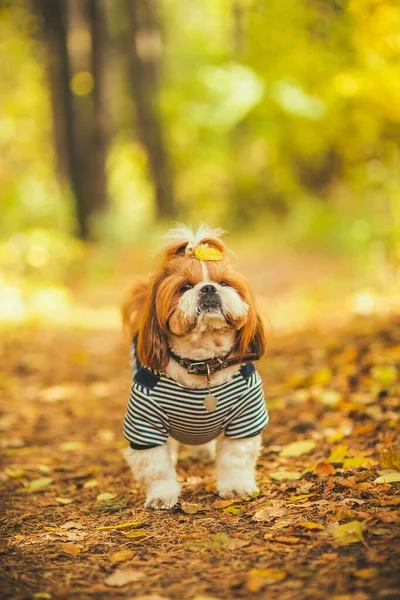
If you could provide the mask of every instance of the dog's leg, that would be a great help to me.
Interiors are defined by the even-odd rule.
[[[220,496],[224,498],[229,498],[237,496],[243,497],[249,496],[258,490],[255,479],[255,466],[261,447],[261,436],[259,435],[251,438],[239,439],[230,439],[225,437],[218,441],[216,466],[217,476],[217,489]]]
[[[173,465],[176,466],[178,458],[179,442],[173,438],[172,437],[168,437],[167,443],[168,449]]]
[[[171,459],[167,444],[163,444],[154,448],[143,450],[135,450],[130,448],[124,449],[124,455],[127,462],[131,468],[132,472],[138,483],[144,487],[146,495],[145,506],[158,509],[170,509],[177,503],[181,487],[176,480],[176,474],[174,466]]]

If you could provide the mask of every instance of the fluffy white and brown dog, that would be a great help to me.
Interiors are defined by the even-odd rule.
[[[132,360],[134,379],[124,423],[124,434],[131,446],[123,452],[136,480],[145,488],[147,507],[166,509],[172,508],[178,501],[180,489],[175,470],[177,443],[202,446],[212,452],[217,438],[216,476],[218,493],[221,497],[248,496],[257,491],[255,467],[261,444],[261,432],[268,422],[261,380],[253,364],[264,352],[265,338],[262,320],[256,307],[254,294],[246,278],[233,268],[219,230],[213,230],[203,225],[195,232],[182,226],[172,230],[152,274],[133,285],[123,306],[123,319],[132,341]]]

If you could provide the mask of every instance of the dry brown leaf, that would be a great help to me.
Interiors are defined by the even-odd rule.
[[[302,527],[311,530],[316,530],[314,529],[320,530],[324,530],[325,528],[324,526],[318,523],[308,521],[304,521],[296,524],[296,527]]]
[[[132,550],[125,549],[112,554],[110,559],[112,563],[118,563],[123,562],[132,558],[134,554]]]
[[[128,568],[120,568],[116,570],[109,576],[103,581],[107,586],[114,587],[122,587],[130,583],[134,582],[139,581],[145,578],[145,573],[141,572],[136,569],[127,567]]]
[[[253,515],[252,520],[255,521],[266,521],[276,519],[274,518],[285,516],[287,513],[287,509],[282,506],[269,506],[271,507],[266,507],[259,510]]]

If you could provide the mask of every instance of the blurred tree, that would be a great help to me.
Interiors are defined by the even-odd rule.
[[[71,2],[67,0],[34,0],[41,17],[43,39],[46,49],[48,78],[51,95],[55,139],[59,168],[62,178],[68,182],[74,197],[80,237],[85,239],[91,236],[90,219],[93,214],[105,209],[107,202],[105,167],[106,144],[104,96],[103,88],[105,27],[100,0],[87,0],[83,3]]]
[[[163,125],[159,111],[159,83],[161,64],[160,60],[162,47],[161,36],[161,28],[158,18],[156,0],[126,0],[125,4],[129,26],[129,34],[124,36],[125,47],[132,93],[134,100],[136,115],[136,122],[139,138],[147,153],[150,175],[154,185],[156,206],[158,216],[162,218],[171,218],[175,213],[173,182],[169,158],[164,137]]]

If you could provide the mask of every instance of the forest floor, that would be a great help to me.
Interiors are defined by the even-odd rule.
[[[0,598],[9,600],[48,599],[212,600],[251,599],[389,600],[400,597],[400,451],[398,430],[400,342],[400,317],[371,315],[321,329],[310,326],[294,332],[276,332],[270,339],[267,353],[258,366],[264,381],[270,417],[257,470],[261,490],[258,497],[221,501],[216,494],[212,465],[189,457],[184,448],[178,461],[178,474],[183,486],[181,503],[173,510],[156,512],[143,508],[143,493],[135,487],[120,450],[126,446],[121,429],[131,382],[126,345],[117,330],[86,330],[27,325],[2,331],[0,346],[0,447],[1,451]]]

